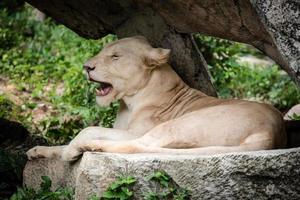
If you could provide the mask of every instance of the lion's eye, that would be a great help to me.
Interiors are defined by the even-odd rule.
[[[112,54],[114,55],[111,55],[112,60],[117,60],[121,57],[117,54]]]

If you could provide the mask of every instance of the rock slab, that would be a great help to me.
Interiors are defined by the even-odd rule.
[[[192,194],[192,199],[294,199],[300,199],[300,148],[290,149],[251,152],[224,154],[209,156],[181,155],[145,154],[118,154],[86,152],[81,159],[75,163],[68,163],[57,160],[41,159],[33,161],[28,161],[24,171],[24,184],[28,186],[36,188],[39,186],[42,175],[47,175],[53,180],[53,187],[64,186],[74,187],[75,191],[75,199],[80,200],[84,200],[94,194],[100,196],[110,183],[114,181],[118,176],[125,175],[131,175],[137,178],[137,182],[134,188],[135,199],[143,199],[143,193],[155,190],[152,185],[144,179],[156,170],[163,170],[167,172],[179,186],[191,190]]]
[[[300,12],[300,4],[299,0],[225,0],[221,1],[201,0],[190,0],[164,1],[142,0],[138,1],[128,0],[89,0],[89,4],[82,0],[70,0],[66,1],[56,0],[25,0],[29,3],[68,27],[80,35],[89,38],[100,38],[110,33],[117,34],[119,38],[136,35],[142,35],[148,38],[152,45],[171,49],[173,53],[170,60],[177,73],[191,86],[204,91],[213,93],[205,68],[195,59],[195,51],[190,52],[190,39],[188,38],[190,33],[201,33],[213,36],[250,44],[254,46],[263,52],[279,64],[296,82],[300,86]],[[208,87],[203,87],[203,85],[208,85]],[[196,79],[197,75],[200,81]],[[182,58],[178,59],[178,55]]]

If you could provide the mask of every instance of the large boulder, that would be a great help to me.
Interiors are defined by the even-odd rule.
[[[192,34],[198,32],[214,36],[250,44],[261,50],[275,61],[299,84],[300,80],[300,64],[299,31],[300,9],[299,2],[292,0],[225,0],[221,1],[201,0],[156,1],[148,0],[135,1],[131,0],[91,0],[87,1],[81,0],[26,0],[26,1],[84,37],[91,38],[100,38],[111,33],[116,34],[119,38],[136,35],[142,35],[148,38],[152,45],[172,49],[170,62],[175,70],[187,84],[210,95],[217,96],[211,81],[206,62],[195,44]]]
[[[299,87],[300,83],[300,2],[296,0],[249,0],[255,9],[260,19],[269,33],[275,45],[287,64],[285,68],[282,64],[282,66],[297,82]]]
[[[210,156],[182,155],[144,154],[121,154],[99,153],[86,152],[80,160],[72,164],[58,160],[40,159],[28,162],[24,172],[24,183],[28,186],[36,188],[39,186],[42,175],[47,175],[52,179],[54,187],[63,186],[75,187],[75,199],[84,200],[94,194],[100,196],[110,183],[114,181],[119,175],[131,175],[137,178],[138,182],[134,188],[135,199],[142,199],[142,193],[155,190],[149,182],[145,181],[145,177],[157,170],[163,170],[168,173],[179,186],[190,189],[192,193],[192,199],[252,199],[256,198],[261,199],[300,199],[300,148],[289,149],[264,151],[237,153],[226,154]]]
[[[200,53],[194,45],[194,41],[190,34],[198,32],[223,38],[250,44],[261,50],[279,64],[300,85],[300,28],[299,24],[300,18],[300,6],[298,1],[294,0],[225,0],[221,1],[201,0],[156,1],[146,0],[135,1],[131,0],[91,0],[87,3],[83,0],[26,0],[26,1],[76,32],[80,35],[89,38],[100,38],[110,33],[117,34],[119,38],[138,34],[146,36],[154,46],[159,46],[172,49],[171,64],[186,83],[211,95],[215,94],[205,63]]]

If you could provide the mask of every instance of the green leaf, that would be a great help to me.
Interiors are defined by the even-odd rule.
[[[41,179],[42,177],[42,181],[40,186],[42,191],[50,191],[52,183],[50,178],[47,176],[42,176]]]
[[[300,115],[296,114],[298,113],[292,113],[294,114],[287,116],[292,120],[300,120]]]

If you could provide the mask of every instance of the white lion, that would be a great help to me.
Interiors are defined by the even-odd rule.
[[[125,38],[109,44],[97,55],[88,61],[84,66],[90,80],[101,84],[96,91],[98,105],[107,105],[116,100],[120,100],[121,106],[113,128],[89,127],[81,131],[68,145],[49,147],[38,146],[30,149],[27,153],[29,159],[44,157],[49,158],[57,157],[67,161],[77,160],[84,151],[91,151],[125,153],[160,153],[183,154],[200,154],[198,155],[246,151],[262,150],[285,147],[286,141],[286,135],[281,113],[269,105],[255,102],[240,100],[227,100],[211,97],[186,85],[167,63],[170,54],[170,50],[152,47],[145,38],[138,36],[137,37]]]

